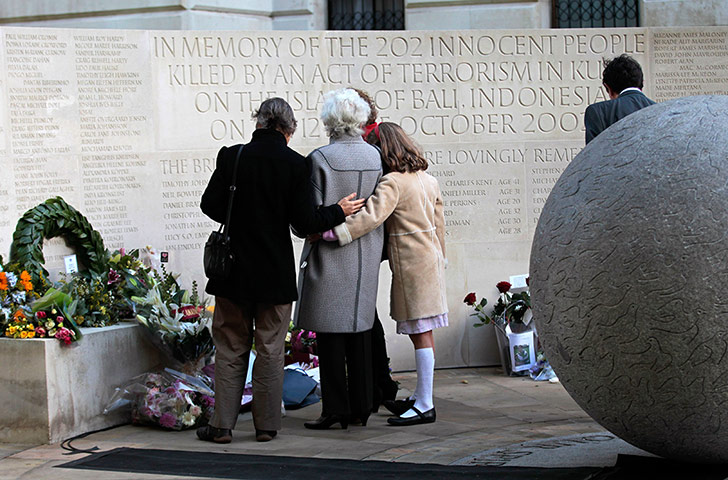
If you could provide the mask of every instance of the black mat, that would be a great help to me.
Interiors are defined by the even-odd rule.
[[[57,467],[70,468],[169,475],[178,477],[193,476],[229,479],[264,480],[313,480],[344,479],[348,480],[401,479],[435,480],[461,478],[491,480],[584,480],[599,472],[600,468],[553,468],[450,466],[396,462],[342,460],[328,459],[270,456],[150,449],[119,448],[96,454]]]
[[[626,455],[618,455],[615,466],[602,469],[602,471],[590,477],[589,480],[649,480],[653,479],[684,480],[723,480],[728,478],[728,465],[708,465],[677,462],[661,458]]]

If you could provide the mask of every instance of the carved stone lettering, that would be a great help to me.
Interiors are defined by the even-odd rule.
[[[329,142],[319,116],[325,91],[351,86],[366,90],[378,105],[380,120],[398,122],[421,146],[442,191],[447,231],[450,327],[441,333],[442,352],[458,352],[439,361],[442,366],[495,364],[498,357],[487,329],[472,330],[460,289],[495,299],[494,284],[513,274],[526,273],[531,240],[540,212],[556,180],[584,145],[583,113],[587,105],[608,99],[601,82],[603,60],[626,52],[644,65],[646,93],[657,101],[701,93],[726,93],[728,82],[728,28],[538,30],[524,31],[275,32],[138,31],[4,28],[0,28],[0,93],[6,101],[0,103],[0,199],[0,254],[7,255],[17,217],[49,197],[60,195],[86,215],[110,248],[151,246],[169,253],[170,269],[183,272],[182,281],[202,280],[202,247],[214,223],[199,211],[199,200],[212,173],[219,147],[248,142],[256,126],[250,116],[264,99],[277,95],[289,101],[299,123],[290,145],[302,154]],[[393,337],[393,365],[410,368],[409,346]],[[380,292],[382,315],[386,317],[388,291]]]

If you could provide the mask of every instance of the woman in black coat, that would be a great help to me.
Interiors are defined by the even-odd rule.
[[[230,443],[238,414],[250,352],[254,337],[257,355],[253,370],[253,394],[252,413],[258,441],[270,441],[281,427],[280,409],[282,392],[285,336],[290,322],[291,303],[297,299],[296,276],[290,225],[300,232],[311,233],[326,230],[342,222],[346,216],[360,209],[363,201],[352,201],[354,193],[332,206],[317,208],[313,204],[309,172],[304,158],[286,145],[297,127],[292,109],[282,98],[272,98],[263,102],[255,115],[257,127],[249,144],[221,149],[218,155],[216,168],[201,200],[201,209],[210,218],[220,223],[225,222],[231,183],[236,186],[229,229],[235,260],[230,280],[210,280],[205,290],[217,298],[212,328],[216,351],[215,392],[215,410],[209,426],[201,427],[197,432],[199,439],[221,443]],[[235,161],[239,157],[234,179]]]

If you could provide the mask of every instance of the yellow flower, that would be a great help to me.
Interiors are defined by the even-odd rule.
[[[21,331],[20,334],[20,338],[24,339],[28,337],[28,332],[24,331]]]
[[[31,331],[27,333],[27,338],[34,338],[35,334],[35,331]]]
[[[17,328],[18,327],[10,325],[8,329],[12,335],[13,334],[17,331]]]

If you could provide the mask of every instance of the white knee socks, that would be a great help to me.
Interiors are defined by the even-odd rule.
[[[434,408],[433,399],[433,387],[434,367],[435,363],[434,352],[432,348],[415,349],[415,355],[417,374],[417,384],[414,394],[415,402],[414,407],[423,413]],[[410,409],[400,416],[403,418],[417,417],[417,413]]]

